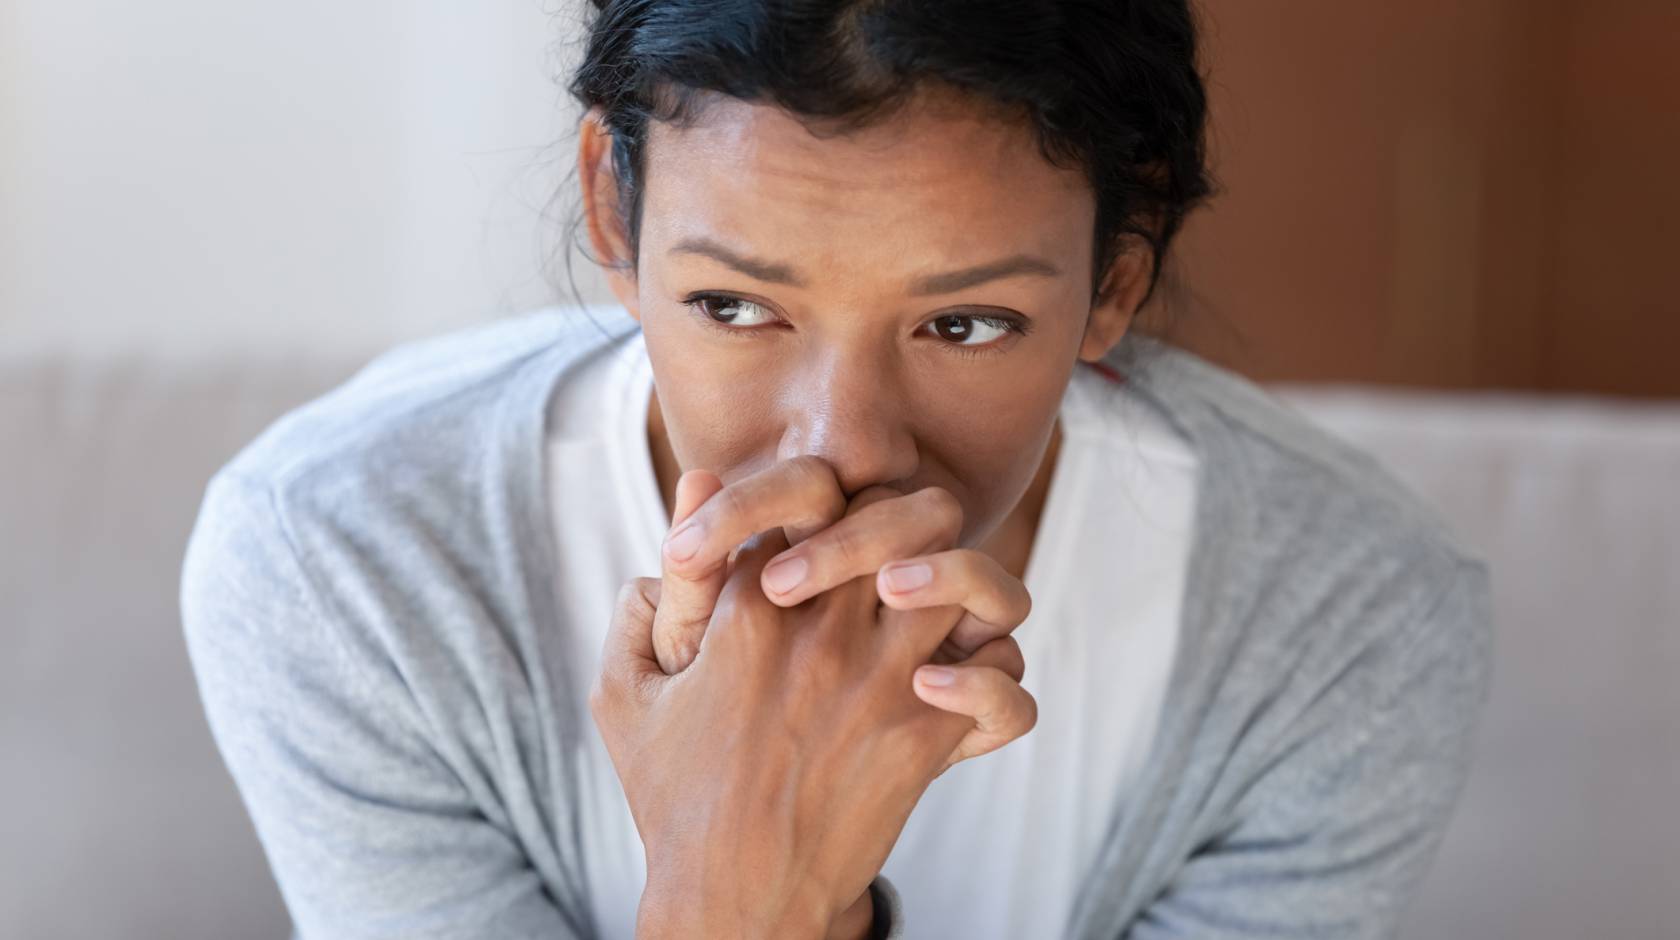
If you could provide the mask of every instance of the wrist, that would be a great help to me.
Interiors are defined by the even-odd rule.
[[[635,935],[638,940],[669,940],[761,938],[768,940],[865,940],[871,921],[864,918],[862,932],[836,933],[837,924],[850,928],[857,903],[838,915],[832,907],[814,902],[815,897],[781,898],[740,892],[731,884],[727,898],[711,895],[699,885],[682,886],[649,880],[638,905]],[[864,904],[870,903],[866,890]]]
[[[857,900],[834,919],[826,936],[826,940],[867,940],[871,937],[875,915],[872,890],[867,887]]]

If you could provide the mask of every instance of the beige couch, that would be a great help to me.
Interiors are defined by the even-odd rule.
[[[349,374],[350,362],[227,362],[211,367],[56,362],[0,366],[0,610],[0,938],[253,938],[286,936],[287,920],[245,816],[208,736],[179,633],[175,593],[181,553],[207,476],[271,419]],[[1680,938],[1680,493],[1680,407],[1518,397],[1399,394],[1365,389],[1279,389],[1290,401],[1386,461],[1443,509],[1492,560],[1498,598],[1500,658],[1477,772],[1407,931],[1411,938]]]

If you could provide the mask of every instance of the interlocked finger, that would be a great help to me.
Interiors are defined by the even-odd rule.
[[[953,549],[924,556],[902,559],[882,568],[877,577],[877,590],[883,603],[898,611],[955,604],[964,609],[964,615],[938,643],[938,649],[946,662],[968,657],[986,643],[1010,633],[1023,622],[1031,611],[1031,598],[1024,585],[991,556],[976,549]]]
[[[856,578],[871,575],[890,561],[952,544],[962,528],[962,507],[955,497],[940,487],[928,487],[909,494],[899,494],[884,487],[872,487],[855,496],[846,516],[777,557],[765,569],[763,583],[765,594],[780,606],[790,606]]]
[[[950,665],[920,667],[915,673],[914,690],[923,700],[940,709],[972,718],[976,724],[958,743],[945,764],[947,768],[955,763],[990,752],[1024,735],[1035,726],[1037,719],[1037,702],[1020,684],[1019,678],[1025,671],[1019,647],[1011,637],[1002,637],[984,645],[964,662]]]

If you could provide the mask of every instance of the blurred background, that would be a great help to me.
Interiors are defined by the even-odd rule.
[[[564,262],[575,113],[561,87],[583,0],[237,3],[0,0],[0,937],[279,938],[288,924],[252,831],[210,740],[180,637],[176,593],[181,553],[208,476],[266,424],[396,343],[570,299]],[[1680,363],[1680,303],[1669,277],[1680,242],[1680,3],[1670,0],[1204,0],[1215,166],[1225,191],[1189,225],[1158,322],[1177,342],[1260,381],[1310,417],[1378,456],[1444,513],[1493,566],[1500,654],[1476,772],[1408,925],[1406,937],[1680,938]],[[576,261],[577,283],[587,302],[609,301],[588,261]]]

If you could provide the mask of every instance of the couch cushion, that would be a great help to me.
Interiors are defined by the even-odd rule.
[[[1680,405],[1604,398],[1390,391],[1369,388],[1277,386],[1273,388],[1320,423],[1377,456],[1434,503],[1489,560],[1494,594],[1497,645],[1492,695],[1481,733],[1482,749],[1455,819],[1407,924],[1406,937],[1680,938],[1680,808],[1680,561]]]
[[[7,807],[0,843],[0,937],[285,937],[289,924],[247,818],[209,737],[181,636],[177,597],[182,552],[208,478],[234,451],[287,408],[319,392],[349,372],[345,365],[229,363],[207,368],[59,363],[0,366],[0,446],[5,454],[4,486],[0,488],[0,592],[5,654],[0,656],[0,805]]]

